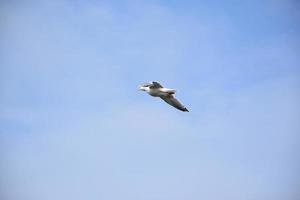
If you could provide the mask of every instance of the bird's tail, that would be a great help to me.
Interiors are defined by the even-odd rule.
[[[175,94],[176,92],[176,90],[174,89],[164,88],[160,89],[164,92],[168,93],[169,94]]]

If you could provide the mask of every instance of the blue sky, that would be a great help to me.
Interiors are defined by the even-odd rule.
[[[299,3],[295,0],[231,1],[105,1],[55,0],[29,1],[1,1],[1,61],[0,138],[1,166],[0,199],[19,200],[63,200],[68,199],[81,200],[85,199],[94,200],[162,200],[203,199],[210,200],[229,199],[234,200],[297,199],[299,195],[299,124],[300,110],[299,106],[300,72],[299,50],[300,46]],[[165,86],[177,89],[177,97],[191,111],[187,113],[179,112],[158,99],[137,91],[138,84],[157,79]]]

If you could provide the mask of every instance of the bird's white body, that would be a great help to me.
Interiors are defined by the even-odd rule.
[[[149,95],[156,97],[166,97],[170,95],[175,93],[176,91],[177,90],[166,88],[156,88],[150,89],[152,88],[146,88],[145,92],[146,91]]]

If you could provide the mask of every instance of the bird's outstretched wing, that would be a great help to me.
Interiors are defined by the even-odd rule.
[[[161,99],[162,99],[167,103],[176,108],[184,112],[189,112],[187,108],[180,103],[173,95],[169,95],[168,97],[161,97]]]
[[[163,87],[159,82],[153,81],[152,82],[153,88],[163,88]]]

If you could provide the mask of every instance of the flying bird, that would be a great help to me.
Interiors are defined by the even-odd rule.
[[[159,97],[167,103],[176,108],[184,112],[189,112],[187,108],[180,103],[174,96],[174,95],[176,91],[175,89],[171,89],[163,87],[159,82],[153,81],[152,82],[140,85],[139,90],[147,92],[150,95],[154,97]]]

